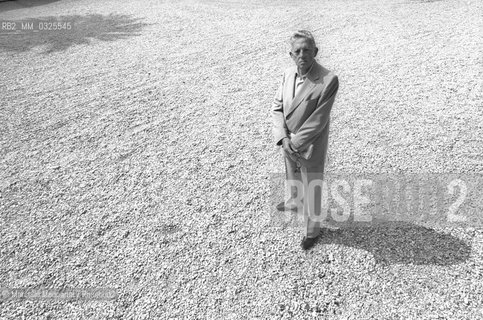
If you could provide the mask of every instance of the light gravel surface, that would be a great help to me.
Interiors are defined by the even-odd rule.
[[[410,1],[169,1],[59,0],[22,6],[26,1],[0,3],[0,20],[36,21],[55,18],[74,22],[72,31],[0,35],[0,242],[0,288],[115,288],[118,296],[112,301],[0,301],[0,319],[315,319],[483,319],[483,232],[481,226],[406,224],[346,227],[336,231],[325,231],[319,244],[307,254],[300,249],[301,232],[297,227],[273,225],[274,178],[284,170],[279,150],[272,145],[270,105],[284,68],[290,65],[287,38],[294,29],[312,29],[321,48],[319,61],[339,76],[340,87],[332,117],[328,172],[355,173],[434,173],[479,174],[483,173],[482,20],[483,7],[480,0]]]

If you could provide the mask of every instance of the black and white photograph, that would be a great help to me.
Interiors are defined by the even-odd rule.
[[[0,0],[0,320],[129,319],[178,319],[241,320],[250,319],[400,320],[483,320],[483,1],[477,0],[49,0]]]

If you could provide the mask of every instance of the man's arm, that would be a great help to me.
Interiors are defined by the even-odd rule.
[[[278,89],[273,101],[272,108],[273,135],[274,135],[276,145],[282,145],[282,140],[287,137],[284,123],[285,123],[283,111],[283,90],[285,78],[285,73],[284,73],[282,81]]]
[[[323,131],[327,124],[330,116],[330,112],[334,102],[339,86],[338,77],[334,76],[326,88],[314,111],[299,129],[292,139],[292,142],[295,148],[299,150],[303,150],[307,148],[309,143],[312,139]]]

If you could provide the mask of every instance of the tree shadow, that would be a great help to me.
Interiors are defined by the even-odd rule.
[[[19,9],[34,7],[49,4],[54,2],[58,2],[60,0],[4,0],[0,0],[0,12],[2,12]]]
[[[364,250],[373,254],[376,263],[381,264],[403,264],[426,265],[435,265],[446,266],[461,263],[465,261],[470,257],[471,249],[465,242],[455,237],[448,234],[436,231],[430,228],[420,226],[405,222],[386,222],[368,225],[356,224],[347,224],[336,230],[323,229],[319,243],[324,244],[340,244],[346,246]]]
[[[92,40],[107,41],[113,41],[139,35],[141,30],[149,24],[140,22],[141,19],[126,15],[112,14],[108,15],[94,14],[83,16],[77,15],[44,17],[32,19],[28,19],[16,22],[16,31],[6,31],[4,30],[0,32],[0,51],[15,52],[25,52],[34,49],[46,54],[54,52],[64,51],[70,47],[76,45],[85,45],[90,44]],[[22,29],[22,26],[32,25],[33,30]],[[59,30],[52,30],[54,23],[61,26]],[[52,28],[49,30],[44,30],[47,28]]]

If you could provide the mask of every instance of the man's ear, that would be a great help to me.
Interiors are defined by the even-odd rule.
[[[317,56],[318,50],[318,49],[316,46],[314,49],[314,57]]]

